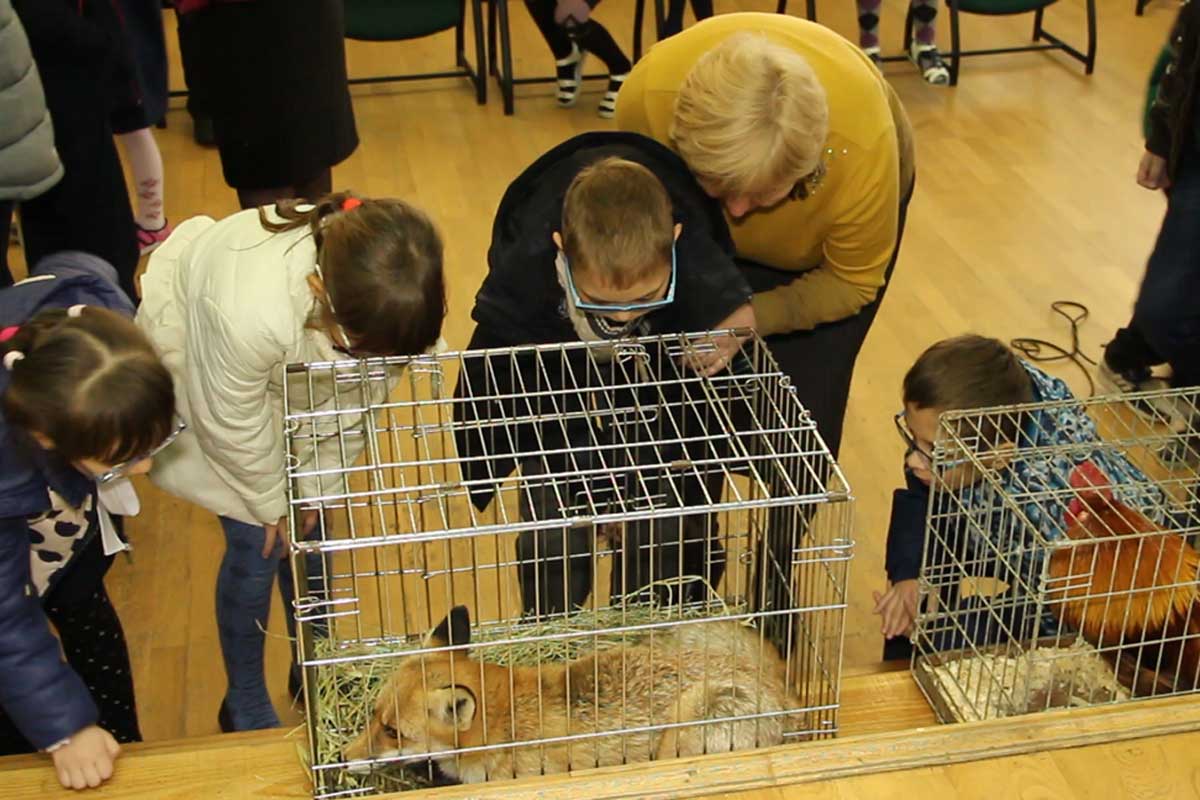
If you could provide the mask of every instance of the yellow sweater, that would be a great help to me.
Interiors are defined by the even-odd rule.
[[[729,36],[745,31],[761,32],[805,57],[827,92],[831,125],[825,153],[826,175],[806,199],[788,200],[730,223],[739,256],[781,270],[804,273],[786,285],[754,296],[759,333],[768,334],[807,329],[851,316],[876,297],[896,243],[899,202],[913,184],[912,130],[900,103],[880,73],[855,45],[823,26],[791,16],[766,13],[737,13],[714,16],[656,45],[633,69],[618,97],[617,122],[622,130],[639,132],[671,146],[669,134],[678,89],[697,60]]]

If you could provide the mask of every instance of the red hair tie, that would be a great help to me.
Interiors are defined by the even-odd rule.
[[[20,326],[11,326],[0,329],[0,342],[3,342],[7,341],[17,334],[20,329]]]
[[[341,211],[350,211],[361,206],[363,201],[354,197],[348,197],[343,202],[341,206]]]

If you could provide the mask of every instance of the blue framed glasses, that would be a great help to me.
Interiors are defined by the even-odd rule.
[[[156,447],[144,454],[117,465],[95,478],[97,484],[104,485],[127,475],[130,470],[137,465],[155,456],[172,444],[187,427],[186,423],[181,419],[177,419],[175,426],[169,435]]]
[[[650,300],[631,303],[599,303],[584,301],[581,297],[574,283],[571,268],[569,261],[564,252],[562,255],[565,267],[565,281],[573,303],[575,307],[581,310],[603,313],[630,311],[647,311],[665,307],[674,301],[677,271],[676,252],[675,245],[672,243],[671,256],[671,270],[667,292],[663,298],[656,300]]]

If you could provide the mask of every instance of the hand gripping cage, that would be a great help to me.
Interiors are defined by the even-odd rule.
[[[285,389],[288,487],[296,594],[295,608],[315,796],[336,797],[421,786],[444,779],[483,780],[832,736],[836,731],[852,503],[846,480],[761,340],[752,336],[724,372],[700,378],[692,364],[728,335],[710,333],[289,366]]]
[[[976,720],[1194,691],[1200,686],[1200,559],[1194,547],[1200,529],[1198,391],[1193,389],[1067,400],[943,414],[935,448],[920,593],[922,606],[914,630],[913,674],[943,721]]]

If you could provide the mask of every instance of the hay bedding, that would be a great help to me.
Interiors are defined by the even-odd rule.
[[[1116,681],[1113,670],[1093,647],[1080,639],[1064,647],[1038,647],[1014,657],[1000,653],[986,653],[959,657],[937,666],[923,664],[932,676],[937,689],[959,721],[978,721],[1059,708],[1086,706],[1129,699],[1129,692]]]
[[[565,639],[543,639],[549,634],[580,633],[660,622],[717,617],[735,613],[738,609],[685,609],[649,605],[596,611],[584,610],[565,618],[520,627],[519,632],[507,626],[486,628],[472,632],[472,641],[478,644],[511,638],[518,632],[523,642],[479,650],[476,655],[483,660],[505,666],[570,661],[587,654],[639,641],[645,633],[614,633]],[[406,647],[391,643],[375,645],[344,645],[320,638],[317,643],[317,658],[349,657],[379,654],[380,658],[319,667],[316,691],[317,734],[316,755],[318,764],[339,763],[342,750],[365,729],[381,686],[397,665],[396,654]],[[323,791],[370,794],[428,787],[438,782],[426,764],[407,766],[397,763],[379,766],[369,774],[355,774],[345,770],[322,770]],[[419,648],[419,640],[407,644],[410,649]],[[307,763],[307,751],[300,754]]]

